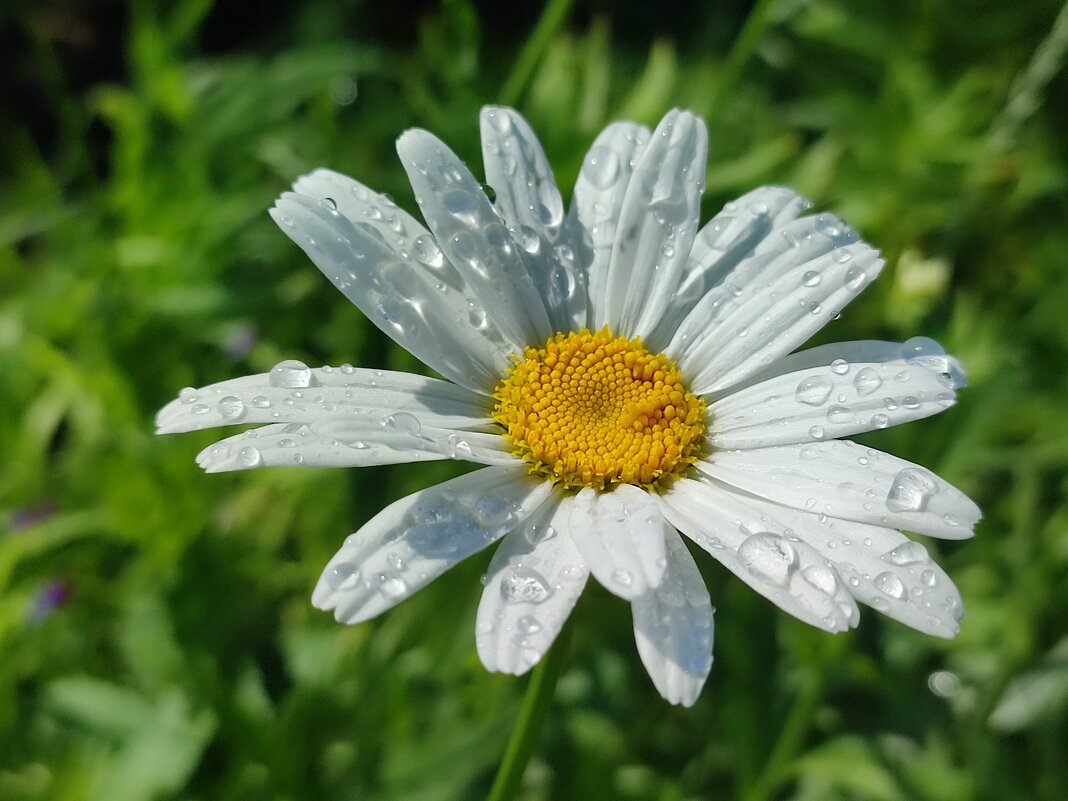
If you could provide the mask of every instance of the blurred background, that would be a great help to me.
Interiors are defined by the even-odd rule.
[[[463,2],[279,2],[7,0],[0,11],[0,791],[2,801],[476,799],[486,795],[527,681],[484,672],[474,651],[473,620],[488,555],[475,556],[378,621],[344,628],[309,604],[320,569],[342,540],[388,501],[460,471],[449,464],[329,471],[287,469],[204,476],[192,459],[216,434],[153,437],[153,413],[181,388],[267,370],[281,359],[421,370],[345,301],[266,216],[268,205],[299,174],[326,164],[416,207],[392,146],[405,127],[429,127],[481,173],[476,114],[483,103],[515,104],[540,133],[566,197],[591,139],[610,120],[629,117],[652,125],[671,106],[689,107],[709,120],[710,150],[705,216],[759,183],[787,183],[847,219],[888,257],[886,273],[817,340],[934,336],[966,363],[971,380],[957,407],[936,418],[862,437],[869,444],[931,467],[972,495],[986,514],[971,542],[925,542],[962,588],[967,616],[955,642],[932,639],[869,611],[856,632],[831,637],[783,615],[702,553],[697,558],[718,609],[714,673],[693,710],[672,708],[657,695],[637,658],[627,606],[592,583],[577,608],[571,653],[537,752],[524,777],[521,799],[682,799],[933,801],[1064,799],[1068,734],[1068,112],[1068,14],[1057,2],[783,0],[638,4],[553,0],[546,6]]]

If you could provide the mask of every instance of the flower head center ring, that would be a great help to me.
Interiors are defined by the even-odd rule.
[[[530,347],[496,388],[493,418],[504,427],[515,454],[532,465],[532,472],[568,487],[591,487],[603,489],[622,482],[652,488],[683,472],[698,459],[705,428],[705,402],[686,389],[678,369],[666,355],[649,353],[638,337],[630,340],[612,334],[607,327],[593,334],[588,329],[552,335],[541,348]]]

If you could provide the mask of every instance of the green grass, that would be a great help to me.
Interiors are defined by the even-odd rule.
[[[281,358],[419,369],[342,298],[266,216],[266,207],[299,173],[326,164],[415,207],[392,143],[405,127],[427,126],[480,172],[476,114],[483,102],[514,102],[541,135],[566,196],[596,131],[620,116],[650,123],[676,104],[705,115],[711,131],[706,215],[759,183],[787,183],[850,220],[889,260],[887,271],[819,340],[934,336],[966,363],[971,385],[955,408],[939,417],[863,437],[870,444],[929,466],[974,496],[986,514],[971,542],[928,542],[962,589],[967,612],[957,641],[933,640],[869,611],[857,631],[833,638],[788,618],[700,553],[697,558],[718,609],[714,672],[698,704],[687,712],[662,702],[639,665],[625,604],[592,585],[577,607],[570,655],[520,799],[717,799],[825,801],[1061,801],[1068,765],[1068,424],[1068,105],[1068,16],[1056,3],[762,1],[753,17],[737,5],[673,18],[666,8],[610,13],[611,5],[554,3],[538,28],[514,29],[458,0],[409,15],[406,9],[324,2],[271,9],[241,25],[227,3],[184,2],[6,7],[0,16],[14,94],[0,111],[0,509],[0,794],[4,801],[396,799],[442,801],[486,796],[527,682],[483,671],[473,648],[473,618],[487,557],[474,557],[374,623],[344,628],[309,605],[310,588],[338,543],[386,502],[454,473],[451,465],[203,476],[192,460],[211,433],[155,439],[151,417],[180,388],[266,370]]]

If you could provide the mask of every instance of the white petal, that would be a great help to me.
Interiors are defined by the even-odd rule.
[[[517,245],[480,186],[462,161],[438,139],[426,131],[416,129],[405,132],[397,141],[397,149],[427,223],[450,261],[478,297],[478,312],[509,336],[510,341],[520,347],[543,341],[552,333],[543,300],[520,256]]]
[[[811,203],[792,190],[776,186],[764,186],[750,192],[724,206],[723,210],[702,227],[695,239],[686,264],[682,281],[673,296],[669,314],[665,314],[653,333],[645,338],[648,347],[655,351],[664,349],[685,317],[712,288],[724,282],[732,270],[758,246],[772,231],[777,230],[810,207]]]
[[[535,283],[544,298],[552,327],[559,332],[581,328],[586,323],[586,273],[578,262],[571,229],[564,224],[564,205],[550,165],[536,136],[527,121],[511,108],[485,106],[480,115],[482,150],[487,182],[496,192],[494,204],[509,226]]]
[[[685,478],[675,482],[669,491],[659,496],[667,519],[741,579],[785,611],[814,626],[833,632],[843,631],[855,626],[859,620],[859,613],[851,595],[837,574],[811,546],[793,537],[769,515],[755,516],[739,496],[695,480]]]
[[[279,363],[275,371],[228,380],[197,389],[187,389],[160,410],[156,417],[157,434],[174,433],[235,424],[256,423],[309,423],[317,420],[368,417],[384,422],[387,416],[398,413],[413,415],[421,425],[452,428],[475,428],[492,423],[486,398],[449,382],[408,373],[345,367],[308,368],[296,360]]]
[[[487,580],[476,617],[476,642],[481,661],[488,670],[522,675],[537,663],[553,643],[585,586],[589,571],[563,525],[559,529],[552,521],[559,507],[558,499],[551,498],[533,515],[506,536],[494,555],[487,572]]]
[[[738,489],[799,510],[952,539],[970,538],[974,524],[982,517],[979,509],[966,495],[934,474],[911,462],[847,441],[831,441],[804,445],[791,445],[743,451],[715,451],[696,465],[702,472]]]
[[[379,422],[344,419],[321,419],[315,422],[267,425],[222,440],[204,449],[197,457],[197,462],[206,472],[213,473],[276,466],[319,467],[358,467],[439,460],[447,458],[491,465],[511,465],[516,461],[506,441],[498,434],[458,431],[420,426],[413,416],[401,413],[388,416]]]
[[[956,636],[963,611],[960,595],[952,581],[940,567],[932,561],[922,545],[896,530],[788,509],[754,497],[737,495],[720,484],[706,488],[731,498],[732,513],[740,526],[762,528],[785,536],[799,538],[835,568],[850,593],[863,603],[922,632],[948,638]]]
[[[667,350],[690,380],[693,391],[701,394],[718,391],[738,384],[799,346],[827,323],[878,275],[884,264],[877,252],[864,242],[842,246],[811,260],[793,260],[793,252],[781,256],[764,270],[759,279],[744,283],[736,282],[741,267],[722,285],[709,292],[683,322]],[[780,272],[777,262],[790,262],[789,269]]]
[[[643,150],[627,188],[620,214],[607,279],[606,321],[613,331],[628,336],[649,334],[659,321],[679,283],[697,228],[707,155],[707,130],[703,121],[689,113],[676,110],[666,114]]]
[[[441,258],[441,268],[436,271],[409,256],[401,245],[388,242],[378,228],[362,220],[351,220],[325,200],[317,200],[302,194],[284,193],[269,212],[285,233],[308,254],[315,264],[372,322],[417,358],[454,382],[487,395],[511,365],[510,356],[521,348],[501,331],[471,311],[474,287],[468,286],[457,272]],[[429,239],[424,243],[436,252],[436,245]]]
[[[716,449],[749,449],[838,438],[923,418],[947,409],[955,403],[952,378],[917,364],[898,360],[884,363],[858,363],[836,362],[829,366],[809,369],[777,376],[719,399],[708,405],[712,421],[709,434],[709,443]]]
[[[561,509],[571,506],[567,529],[592,572],[601,584],[620,597],[631,600],[659,585],[664,571],[664,539],[662,535],[662,515],[651,493],[632,485],[622,484],[607,492],[584,488],[573,498],[565,499]]]
[[[658,691],[669,702],[689,707],[695,702],[709,674],[712,665],[713,611],[707,589],[692,557],[673,526],[665,522],[666,566],[661,584],[632,601],[635,638],[639,654]]]
[[[607,322],[605,315],[609,265],[616,236],[619,216],[634,167],[650,137],[649,129],[635,123],[623,121],[610,124],[599,134],[585,158],[577,179],[567,223],[579,248],[581,262],[587,265],[590,327],[597,330]]]
[[[333,609],[338,622],[357,623],[374,617],[416,592],[457,562],[485,548],[518,525],[537,509],[550,493],[549,483],[529,478],[524,464],[514,466],[485,468],[413,494],[386,507],[346,541],[326,567],[313,593],[313,605],[324,610]]]
[[[966,374],[962,364],[955,357],[948,355],[936,341],[926,337],[914,337],[903,343],[875,340],[866,340],[830,343],[790,354],[774,362],[767,368],[749,377],[743,382],[717,394],[726,395],[777,376],[832,364],[839,361],[850,363],[881,363],[903,361],[941,375],[945,383],[955,389],[966,386]]]

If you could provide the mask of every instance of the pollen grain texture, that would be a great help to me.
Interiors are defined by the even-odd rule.
[[[638,338],[627,340],[604,329],[593,334],[588,330],[555,334],[540,348],[530,347],[495,390],[494,419],[503,426],[516,454],[532,465],[532,472],[571,488],[586,486],[604,490],[615,484],[626,483],[653,488],[685,470],[699,457],[705,426],[705,401],[686,390],[676,366],[664,355],[647,352]]]

